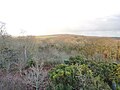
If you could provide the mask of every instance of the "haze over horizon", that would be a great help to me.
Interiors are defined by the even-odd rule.
[[[6,24],[7,32],[12,35],[15,36],[20,35],[21,32],[24,32],[24,34],[29,35],[43,35],[62,34],[74,34],[92,36],[97,36],[116,37],[120,37],[120,4],[119,6],[120,1],[118,0],[59,0],[61,1],[55,0],[2,0],[4,1],[0,1],[1,5],[0,6],[0,21],[5,22]]]

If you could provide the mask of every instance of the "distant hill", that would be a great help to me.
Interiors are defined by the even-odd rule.
[[[120,37],[109,37],[95,36],[89,36],[83,35],[69,34],[53,34],[55,35],[50,35],[36,36],[31,36],[34,37],[44,39],[49,38],[53,38],[51,39],[58,38],[80,38],[93,39],[103,39],[101,38],[108,39],[115,39],[119,40],[120,38]]]

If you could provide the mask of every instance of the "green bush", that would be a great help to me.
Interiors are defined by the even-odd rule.
[[[104,89],[109,90],[111,89],[105,89],[110,87],[109,86],[107,87],[102,85],[106,84],[102,81],[102,82],[99,80],[95,81],[96,79],[97,78],[93,77],[93,73],[92,70],[89,69],[87,65],[83,64],[84,65],[71,65],[61,64],[52,69],[49,73],[50,81],[52,84],[52,86],[50,87],[56,88],[57,86],[57,89],[52,89],[55,90],[69,90],[65,88],[69,88],[68,87],[73,89],[71,90],[80,90],[78,89],[83,88],[85,90],[95,90],[99,88],[104,88],[102,89],[106,88]],[[99,86],[96,84],[98,81],[101,86],[97,87]],[[59,85],[62,85],[60,88]]]
[[[30,60],[27,62],[27,66],[30,67],[31,67],[36,65],[36,62],[32,60]]]
[[[112,88],[112,83],[110,86],[109,82],[117,81],[116,80],[116,74],[112,73],[116,70],[116,64],[114,63],[98,62],[96,61],[86,60],[82,57],[80,56],[76,56],[78,57],[70,57],[70,59],[65,61],[66,64],[62,64],[58,65],[49,72],[50,82],[52,83],[51,87],[55,89],[49,89],[51,90],[68,90],[64,88],[68,87],[67,88],[69,87],[73,89],[71,90],[80,90],[80,88],[84,89],[85,90],[111,90],[110,87]],[[59,88],[59,85],[63,85],[61,86]],[[62,88],[63,86],[63,89]]]

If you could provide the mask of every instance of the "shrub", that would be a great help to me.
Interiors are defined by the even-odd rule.
[[[51,88],[52,87],[56,87],[60,85],[62,85],[61,88],[62,88],[63,85],[64,88],[68,87],[72,87],[72,90],[79,90],[81,88],[85,90],[95,90],[99,89],[100,90],[104,89],[106,90],[110,90],[110,86],[112,89],[112,82],[117,79],[114,78],[116,78],[113,72],[116,70],[116,64],[114,63],[109,63],[97,61],[86,60],[81,56],[78,56],[74,57],[70,57],[69,60],[67,60],[66,59],[65,64],[62,64],[58,65],[49,72],[50,80],[50,81],[52,84]],[[67,90],[67,89],[53,89],[56,90]],[[111,85],[108,83],[111,82]]]

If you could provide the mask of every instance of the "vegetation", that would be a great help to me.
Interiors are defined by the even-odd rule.
[[[40,37],[38,36],[25,36],[13,37],[7,34],[4,28],[1,28],[0,37],[0,90],[55,90],[120,90],[120,63],[119,65],[120,59],[120,42],[118,38],[94,37],[81,36],[73,35],[57,35]]]
[[[118,71],[120,65],[115,63],[111,63],[102,61],[103,62],[97,61],[93,61],[81,59],[80,55],[75,57],[71,57],[68,62],[70,63],[65,64],[61,64],[52,69],[49,73],[50,75],[50,80],[52,83],[50,87],[54,87],[50,90],[69,90],[68,87],[72,89],[71,90],[103,90],[116,90],[115,87],[118,90],[120,90],[119,80],[120,76],[119,77],[120,73]],[[60,89],[58,88],[60,84],[64,88]],[[117,84],[117,87],[116,86]],[[55,86],[55,89],[54,88]]]

